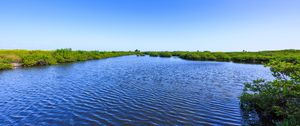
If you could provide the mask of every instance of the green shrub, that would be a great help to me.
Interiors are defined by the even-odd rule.
[[[149,56],[154,57],[158,57],[159,55],[159,53],[157,52],[153,52],[149,53]]]
[[[231,59],[231,58],[228,54],[221,52],[215,52],[217,53],[213,53],[213,54],[215,57],[217,61],[230,61]]]
[[[6,63],[0,62],[0,70],[12,69],[13,67],[11,63]]]
[[[300,126],[299,121],[300,117],[296,118],[286,119],[280,122],[276,122],[276,124],[275,122],[276,126]],[[300,113],[299,114],[300,116]]]
[[[245,86],[244,92],[240,97],[243,110],[248,111],[254,110],[259,113],[260,116],[264,119],[271,120],[269,121],[277,122],[277,125],[286,125],[291,124],[296,125],[300,125],[300,67],[300,63],[294,63],[278,61],[273,61],[267,64],[267,66],[271,67],[271,70],[275,79],[274,81],[256,80],[251,83],[246,83]]]
[[[187,54],[180,55],[180,58],[191,60],[201,60],[201,56],[194,53],[185,53]]]
[[[72,50],[70,49],[59,49],[54,52],[54,56],[58,63],[63,63],[72,62],[76,61],[76,56],[74,54],[76,53],[72,52]]]
[[[171,57],[173,55],[169,52],[160,52],[159,55],[161,57]]]
[[[22,56],[22,60],[23,66],[27,67],[36,66],[51,65],[57,64],[57,62],[55,58],[53,57],[51,53],[34,53],[34,54]]]
[[[14,54],[0,54],[0,63],[2,59],[2,61],[5,60],[8,62],[15,62],[13,63],[21,62],[21,58],[18,56]]]
[[[33,66],[37,64],[36,58],[32,56],[23,56],[22,59],[23,66],[24,66],[28,67]]]

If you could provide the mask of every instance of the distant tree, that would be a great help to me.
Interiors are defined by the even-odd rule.
[[[133,52],[139,53],[141,51],[137,49]]]

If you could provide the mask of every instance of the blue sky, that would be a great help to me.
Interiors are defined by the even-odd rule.
[[[136,49],[145,50],[190,50],[233,51],[250,50],[248,51],[264,50],[287,49],[300,49],[300,0],[0,0],[0,49],[46,49],[69,48],[87,50],[132,50]]]

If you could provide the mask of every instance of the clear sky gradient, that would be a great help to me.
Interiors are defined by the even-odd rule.
[[[264,50],[291,49],[300,49],[300,0],[0,0],[0,49],[46,49],[69,48],[87,50],[132,50],[136,49],[145,50],[187,50],[191,51],[200,50],[223,51],[236,51],[247,50],[251,51]]]

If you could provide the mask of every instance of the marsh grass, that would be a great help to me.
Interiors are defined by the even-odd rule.
[[[56,64],[74,62],[79,61],[83,61],[95,59],[99,59],[112,57],[135,54],[132,52],[117,52],[115,51],[111,52],[91,51],[82,51],[78,50],[74,51],[71,49],[57,49],[59,50],[52,51],[32,50],[0,50],[0,70],[8,69],[12,69],[13,68],[12,63],[19,63],[23,65],[21,66],[28,67],[37,66],[52,65]]]
[[[162,57],[166,57],[177,56],[183,59],[189,60],[208,61],[230,61],[238,63],[262,64],[267,63],[273,60],[277,60],[289,62],[295,62],[299,61],[300,57],[300,50],[280,50],[276,51],[269,51],[249,52],[244,51],[242,52],[211,52],[207,51],[201,52],[200,51],[194,52],[183,51],[165,52],[145,52],[145,54],[151,56],[155,57],[159,56]]]

